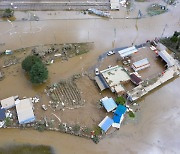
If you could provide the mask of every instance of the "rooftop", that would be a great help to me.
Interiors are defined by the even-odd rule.
[[[16,107],[19,123],[21,124],[30,123],[28,122],[32,122],[36,119],[35,118],[33,110],[33,106],[32,103],[30,99],[22,99],[24,100],[20,100],[20,101],[17,105],[16,103]]]
[[[106,131],[112,126],[113,122],[113,120],[107,116],[101,121],[102,122],[98,125],[104,132],[108,132]]]
[[[102,71],[101,72],[104,78],[110,87],[116,86],[120,84],[122,83],[120,82],[125,82],[130,80],[130,78],[126,71],[123,67],[117,65],[117,66],[112,67],[104,70]]]
[[[107,111],[108,112],[112,111],[113,110],[117,107],[117,105],[113,99],[111,98],[106,97],[101,100],[103,105]]]

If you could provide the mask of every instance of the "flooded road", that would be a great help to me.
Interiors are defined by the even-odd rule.
[[[180,30],[179,20],[177,16],[180,12],[177,7],[174,11],[158,16],[150,18],[145,18],[137,21],[128,19],[112,19],[108,20],[100,19],[76,20],[61,20],[30,22],[13,22],[13,24],[6,22],[0,22],[0,43],[5,43],[5,46],[0,46],[0,50],[11,49],[17,49],[23,47],[38,45],[42,44],[59,43],[86,42],[94,42],[94,49],[86,55],[79,56],[73,59],[70,59],[68,63],[62,63],[58,69],[58,73],[51,77],[52,82],[71,75],[75,72],[80,72],[87,69],[91,66],[96,63],[98,56],[104,52],[116,47],[129,46],[133,44],[139,44],[144,42],[148,39],[152,39],[155,37],[160,37],[166,24],[167,24],[163,36],[169,36],[176,30]],[[111,136],[108,136],[97,145],[88,140],[64,134],[53,132],[48,132],[40,133],[36,131],[26,130],[19,130],[13,129],[0,130],[0,145],[29,143],[34,144],[41,144],[50,145],[54,147],[57,153],[107,153],[116,154],[121,153],[125,154],[138,153],[154,154],[173,153],[178,153],[180,150],[180,132],[179,134],[180,122],[179,118],[180,112],[179,96],[180,86],[180,80],[179,78],[175,80],[149,95],[144,98],[140,103],[141,109],[141,117],[138,123],[134,124],[128,124],[124,126],[117,132]],[[18,80],[14,84],[13,76],[9,76],[5,79],[6,83],[0,84],[0,98],[17,94],[26,96],[35,95],[32,89],[27,89],[28,84],[25,79],[21,80],[20,76],[17,75]],[[12,85],[19,88],[13,88],[9,91],[5,90],[8,85]],[[55,69],[52,64],[50,71],[54,71]]]

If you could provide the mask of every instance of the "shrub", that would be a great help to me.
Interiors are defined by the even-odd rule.
[[[129,116],[129,117],[134,118],[135,116],[135,114],[131,111],[128,112]]]
[[[80,129],[80,126],[77,124],[73,126],[73,131],[76,133],[78,133]]]
[[[14,16],[14,11],[13,10],[8,8],[9,9],[5,9],[5,11],[3,13],[3,18],[10,18]]]
[[[124,97],[120,96],[121,97],[117,97],[115,101],[118,105],[119,104],[124,105],[126,101],[126,99]]]
[[[42,82],[45,81],[48,77],[48,71],[46,66],[41,62],[36,62],[32,67],[29,73],[31,82],[36,84],[40,83],[44,83]]]
[[[8,116],[5,120],[5,125],[8,126],[6,127],[11,126],[12,122],[10,118]]]

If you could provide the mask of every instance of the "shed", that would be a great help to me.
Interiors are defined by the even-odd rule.
[[[131,81],[136,85],[140,85],[138,84],[142,81],[136,74],[132,73],[134,74],[130,74]]]
[[[5,109],[0,109],[0,121],[3,121],[6,117],[5,113]]]
[[[105,90],[105,89],[109,88],[108,84],[106,82],[100,73],[99,75],[95,76],[95,80],[101,91]]]
[[[119,0],[110,0],[110,2],[111,6],[110,4],[111,10],[119,10],[120,9],[120,5]]]
[[[117,108],[116,109],[115,113],[113,114],[120,116],[126,112],[127,108],[123,105],[119,104]]]
[[[132,66],[132,67],[134,70],[135,71],[143,70],[144,69],[150,66],[150,64],[147,58],[145,58],[143,59],[133,63]]]
[[[122,50],[118,51],[119,54],[121,58],[124,58],[131,55],[132,54],[138,52],[137,48],[135,46],[131,46],[133,47],[126,48]]]
[[[101,101],[103,106],[104,106],[108,113],[109,112],[113,110],[117,107],[117,105],[113,99],[112,98],[108,98],[106,99],[102,99]]]
[[[108,129],[112,126],[113,122],[113,121],[110,117],[106,116],[101,122],[98,126],[105,132],[107,132]]]
[[[175,62],[174,58],[170,55],[168,54],[166,50],[161,50],[163,51],[158,52],[158,55],[166,62],[168,67],[174,66]]]
[[[1,103],[2,108],[7,109],[11,108],[15,106],[15,101],[14,96],[11,96],[11,97],[4,99],[0,101]]]
[[[22,99],[24,100],[19,100],[21,101],[17,104],[16,105],[16,109],[18,117],[18,120],[20,124],[30,123],[31,122],[35,121],[35,115],[34,117],[33,106],[32,101],[29,99]]]

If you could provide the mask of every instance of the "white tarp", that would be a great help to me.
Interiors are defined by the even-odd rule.
[[[33,105],[31,100],[29,99],[22,99],[24,100],[20,100],[20,101],[17,105],[16,103],[16,107],[19,123],[21,124],[30,123],[28,122],[32,122],[36,119],[35,118],[33,110]]]

